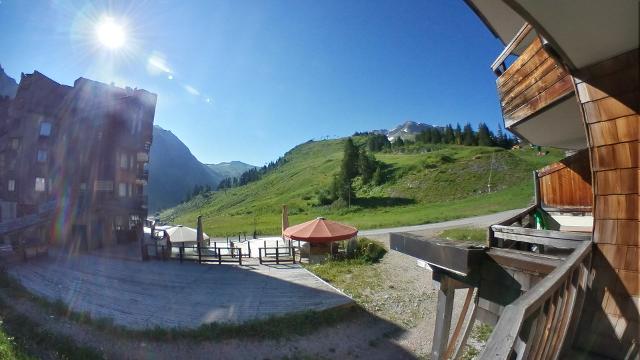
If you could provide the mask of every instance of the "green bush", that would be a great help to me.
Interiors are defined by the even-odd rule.
[[[357,243],[357,247],[353,253],[353,258],[359,258],[367,262],[371,263],[375,263],[381,260],[387,252],[384,246],[380,243],[376,241],[364,237],[358,239]]]

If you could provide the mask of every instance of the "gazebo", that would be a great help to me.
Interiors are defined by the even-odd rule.
[[[312,255],[326,255],[327,253],[334,254],[333,242],[338,241],[347,240],[355,238],[358,232],[356,228],[336,222],[328,220],[322,217],[319,217],[315,219],[304,223],[289,227],[283,230],[283,237],[292,240],[304,241],[308,243],[308,254],[310,261]],[[303,245],[302,249],[306,248]]]

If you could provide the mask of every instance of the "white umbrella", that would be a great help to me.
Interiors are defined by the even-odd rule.
[[[191,242],[196,243],[197,241],[197,230],[192,228],[181,226],[183,225],[179,225],[165,230],[169,236],[171,243],[187,242]],[[207,234],[203,233],[203,239],[206,240],[211,239]]]

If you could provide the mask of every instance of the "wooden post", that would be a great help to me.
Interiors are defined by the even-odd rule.
[[[263,249],[259,248],[258,251],[259,249],[259,263],[261,264],[263,263],[262,258],[262,252],[261,250]]]
[[[247,243],[248,249],[248,256],[250,259],[251,255],[251,243],[249,242]]]
[[[222,263],[221,257],[221,253],[219,250],[217,253],[218,257],[218,262],[220,266]]]
[[[464,322],[468,309],[468,308],[473,296],[474,288],[470,287],[467,291],[464,304],[462,309],[459,315],[457,323],[448,345],[447,350],[444,356],[444,359],[448,359],[454,350],[456,343]]]
[[[183,242],[179,248],[179,255],[180,263],[182,263],[183,259],[184,248],[184,244]]]
[[[293,264],[297,263],[296,262],[295,257],[295,252],[292,246],[290,248],[291,256],[292,254]]]
[[[435,328],[432,347],[431,356],[432,360],[445,360],[445,354],[448,342],[451,323],[452,312],[455,293],[455,288],[451,286],[449,277],[442,273],[440,277]],[[434,271],[434,279],[436,274]]]
[[[540,181],[536,170],[533,170],[534,191],[535,199],[535,205],[540,208],[541,202],[540,185]]]
[[[276,264],[279,264],[279,247],[276,247]]]
[[[464,351],[467,340],[469,336],[472,331],[475,321],[477,312],[477,298],[473,305],[469,319],[463,332],[463,335],[461,340],[452,359],[457,360],[461,357]]]
[[[239,264],[241,267],[242,263],[242,252],[241,248],[238,248],[238,254]]]

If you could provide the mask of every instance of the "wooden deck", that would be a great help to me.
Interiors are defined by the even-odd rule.
[[[10,274],[21,282],[29,291],[52,300],[61,299],[75,311],[89,313],[96,318],[110,318],[117,324],[132,328],[173,327],[193,328],[205,323],[218,322],[239,322],[305,310],[320,310],[352,303],[352,300],[298,265],[265,266],[261,265],[240,266],[234,265],[200,265],[196,263],[186,263],[153,261],[141,262],[87,255],[66,258],[54,252],[49,257],[17,265],[9,269]]]

